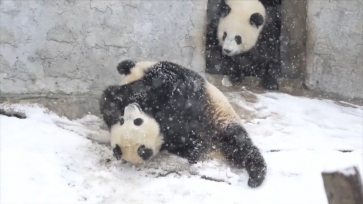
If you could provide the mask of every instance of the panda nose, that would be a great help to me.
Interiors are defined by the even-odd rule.
[[[228,54],[232,51],[225,49],[223,49],[223,51],[227,54]]]

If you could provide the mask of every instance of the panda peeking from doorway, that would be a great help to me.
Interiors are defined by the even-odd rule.
[[[279,87],[277,80],[281,73],[280,48],[280,38],[281,26],[280,11],[278,6],[269,6],[265,5],[259,0],[221,0],[214,18],[209,25],[209,29],[207,33],[207,46],[215,46],[218,54],[218,59],[207,59],[207,67],[208,66],[213,66],[208,60],[214,61],[214,65],[220,65],[219,69],[222,74],[228,75],[233,83],[242,82],[245,76],[253,76],[262,78],[262,85],[265,89],[272,90],[277,90]],[[210,58],[216,56],[206,56]]]

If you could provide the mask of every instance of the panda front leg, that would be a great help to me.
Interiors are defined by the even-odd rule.
[[[266,68],[265,72],[262,78],[262,85],[265,89],[272,90],[278,90],[279,88],[278,82],[277,81],[278,69],[277,65],[274,63],[269,63]]]
[[[205,141],[201,139],[198,139],[193,142],[193,143],[189,145],[189,150],[185,152],[184,156],[187,158],[190,164],[194,164],[198,162],[202,155],[206,153],[207,151],[207,145]]]
[[[230,123],[226,128],[223,133],[222,137],[222,141],[219,143],[221,151],[227,160],[233,164],[238,167],[245,167],[249,175],[248,185],[252,188],[260,186],[264,180],[266,175],[267,169],[266,163],[261,153],[257,147],[253,144],[246,131],[240,124],[234,123]]]
[[[120,86],[110,86],[106,88],[103,92],[101,99],[100,97],[99,105],[101,113],[105,122],[109,129],[121,119],[119,118],[123,115],[124,109],[128,104],[136,102],[140,105],[145,102],[144,98],[151,98],[147,97],[150,92],[147,87],[143,85],[142,81],[138,81],[132,83]]]
[[[230,81],[234,84],[242,82],[244,78],[244,75],[242,71],[241,70],[240,63],[237,62],[232,58],[228,56],[222,55],[220,66],[220,68],[223,74],[229,76]]]
[[[232,83],[235,84],[242,83],[242,82],[245,78],[245,76],[240,64],[230,64],[229,66],[230,70],[229,75],[231,77],[229,77]]]
[[[175,148],[171,151],[169,151],[169,152],[177,155],[188,160],[189,164],[194,164],[198,162],[202,155],[206,153],[207,151],[207,146],[206,142],[201,139],[197,138],[199,139],[193,139],[188,141],[184,141],[183,145],[177,148]]]

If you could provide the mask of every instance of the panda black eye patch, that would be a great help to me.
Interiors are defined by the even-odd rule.
[[[227,34],[228,33],[224,32],[223,36],[222,40],[223,38],[223,42],[227,36]]]
[[[119,123],[121,124],[119,125],[123,125],[124,124],[124,120],[125,119],[121,118]]]
[[[143,119],[139,118],[138,118],[134,120],[134,125],[139,126],[143,123]]]
[[[235,40],[238,45],[240,45],[242,42],[241,36],[237,35],[236,37],[235,35]]]

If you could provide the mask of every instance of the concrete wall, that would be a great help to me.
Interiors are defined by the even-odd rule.
[[[140,60],[171,60],[193,69],[201,73],[205,71],[204,48],[203,40],[206,17],[207,0],[174,0],[170,1],[142,0],[119,1],[91,0],[59,0],[55,1],[37,0],[0,0],[0,102],[8,100],[40,102],[54,110],[72,118],[79,117],[89,112],[98,114],[97,94],[109,84],[119,83],[120,77],[114,68],[119,60],[130,58]],[[283,0],[282,9],[287,11],[281,14],[284,19],[283,37],[290,42],[282,47],[287,49],[285,58],[289,59],[286,69],[296,66],[305,71],[305,85],[312,90],[335,94],[348,98],[363,98],[363,44],[362,40],[363,4],[362,0],[309,0],[293,1]],[[307,19],[306,70],[304,59],[300,54],[296,61],[297,54],[292,49],[305,47],[299,39],[304,39],[303,22],[305,1],[307,5]],[[295,72],[291,72],[291,76],[298,76]]]
[[[307,66],[305,84],[311,89],[324,92],[336,94],[351,99],[358,98],[363,99],[363,13],[363,0],[307,0],[308,26],[307,30],[308,34],[307,41]]]
[[[281,24],[283,25],[281,28],[280,46],[281,68],[282,73],[285,78],[299,79],[303,79],[306,66],[305,62],[306,58],[306,17],[307,13],[306,8],[306,0],[300,0],[296,1],[292,0],[284,0],[281,6]]]
[[[199,72],[204,72],[205,64],[203,53],[203,39],[207,0],[185,1],[187,0],[160,1],[132,0],[128,1],[82,0],[43,1],[39,0],[0,0],[0,90],[2,94],[47,94],[51,93],[64,94],[76,94],[89,93],[102,90],[108,85],[120,82],[120,77],[116,71],[116,65],[121,59],[154,60],[170,60],[191,68]]]

